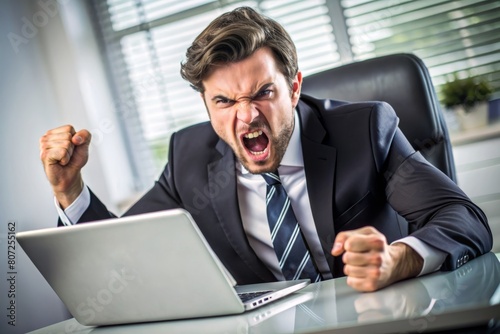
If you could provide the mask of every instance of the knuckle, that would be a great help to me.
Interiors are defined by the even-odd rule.
[[[375,245],[379,248],[382,248],[385,244],[385,240],[382,239],[384,238],[379,238],[374,241]]]
[[[345,242],[344,244],[344,248],[347,252],[348,251],[352,250],[353,242],[353,238],[355,237],[350,237],[352,238],[348,238]]]
[[[375,281],[368,281],[366,285],[366,291],[368,292],[372,292],[377,290],[377,285]]]
[[[42,161],[46,161],[47,159],[47,155],[46,151],[42,150],[40,154],[40,160]]]
[[[352,277],[348,276],[347,277],[346,281],[347,285],[348,285],[354,288],[356,288],[355,280]]]
[[[368,261],[371,265],[378,267],[382,264],[382,254],[378,252],[372,251],[369,256]]]
[[[372,255],[371,262],[371,263],[377,266],[377,267],[381,265],[382,263],[382,255],[379,253],[375,253]]]
[[[348,276],[349,274],[349,266],[347,265],[345,265],[343,269],[343,271],[344,275]]]
[[[50,154],[46,154],[49,159],[56,160],[60,160],[67,155],[67,150],[63,148],[55,148],[50,150]]]
[[[384,248],[386,244],[386,240],[384,236],[382,235],[373,235],[369,237],[369,241],[373,248],[380,250]]]
[[[374,267],[376,268],[372,268],[371,271],[370,276],[372,277],[376,280],[381,277],[381,271],[379,267]]]
[[[387,243],[387,239],[385,235],[380,233],[379,232],[380,240],[384,243],[382,244],[386,244]]]
[[[61,128],[61,130],[64,130],[69,132],[74,131],[74,127],[72,125],[68,124],[64,125]]]
[[[349,263],[350,257],[349,252],[345,252],[342,256],[342,260],[344,264]]]
[[[366,226],[362,228],[361,231],[366,234],[376,234],[377,232],[377,230],[372,226]]]
[[[378,231],[372,226],[368,226],[366,227],[368,231],[372,233],[376,233]]]

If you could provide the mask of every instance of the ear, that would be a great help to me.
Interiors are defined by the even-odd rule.
[[[294,79],[292,83],[292,102],[294,107],[296,106],[300,97],[302,82],[302,74],[299,70],[298,72]]]

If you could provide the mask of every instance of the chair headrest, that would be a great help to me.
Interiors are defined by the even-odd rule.
[[[440,109],[430,77],[426,67],[419,58],[411,54],[395,54],[349,64],[309,76],[304,78],[302,92],[315,97],[357,102],[364,101],[385,101],[391,105],[400,119],[400,127],[402,131],[416,150],[421,150],[426,147],[442,142],[444,136],[443,121]]]

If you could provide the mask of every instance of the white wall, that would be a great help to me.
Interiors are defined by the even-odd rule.
[[[38,38],[34,37],[25,44],[21,45],[17,54],[12,47],[6,35],[11,32],[19,32],[23,23],[21,17],[29,17],[30,10],[25,3],[16,1],[1,1],[0,6],[0,153],[1,158],[0,169],[0,177],[2,188],[0,203],[0,224],[1,228],[0,251],[0,320],[0,333],[23,333],[34,328],[63,319],[68,316],[64,307],[48,285],[19,248],[16,249],[16,294],[15,327],[8,325],[7,310],[9,300],[8,295],[7,278],[7,226],[9,221],[15,221],[17,231],[54,226],[56,218],[51,198],[51,192],[45,179],[38,156],[38,139],[47,129],[60,123],[61,118],[54,99],[54,93],[43,60]]]
[[[493,236],[493,252],[500,252],[500,148],[500,137],[460,145],[454,145],[453,149],[457,174],[458,184],[471,199],[483,210],[487,217]]]
[[[83,24],[87,24],[83,1],[59,0],[60,7],[55,7],[56,0],[1,0],[0,5],[0,178],[2,188],[0,198],[0,333],[24,333],[66,319],[69,315],[61,302],[20,248],[16,246],[15,281],[15,298],[8,297],[10,286],[6,280],[11,270],[7,266],[7,230],[9,222],[15,222],[17,232],[56,226],[57,218],[50,188],[46,180],[39,157],[38,140],[48,129],[67,123],[74,124],[76,128],[86,128],[98,131],[106,121],[105,138],[91,148],[92,156],[84,173],[85,179],[100,197],[113,208],[120,200],[119,195],[128,192],[130,180],[123,147],[117,145],[120,135],[117,122],[110,107],[112,103],[107,91],[102,72],[93,73],[89,66],[100,72],[95,42],[92,38],[91,29],[81,30]],[[118,184],[117,177],[108,178],[109,173],[119,164],[124,175],[122,185]],[[8,306],[11,300],[15,302],[15,327],[8,324]],[[107,154],[113,162],[103,168],[101,163]],[[108,191],[110,183],[115,186],[113,191]],[[95,110],[99,106],[103,106],[104,110]],[[12,38],[22,43],[12,43]],[[84,56],[89,61],[81,63]],[[95,96],[97,90],[101,96]]]

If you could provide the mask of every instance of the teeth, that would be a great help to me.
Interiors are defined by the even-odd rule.
[[[260,131],[256,131],[252,133],[245,134],[244,138],[250,139],[258,137],[260,134],[261,136],[263,132],[259,130]]]
[[[267,148],[262,151],[258,152],[249,151],[251,154],[256,155],[260,155],[266,152],[267,150]]]

